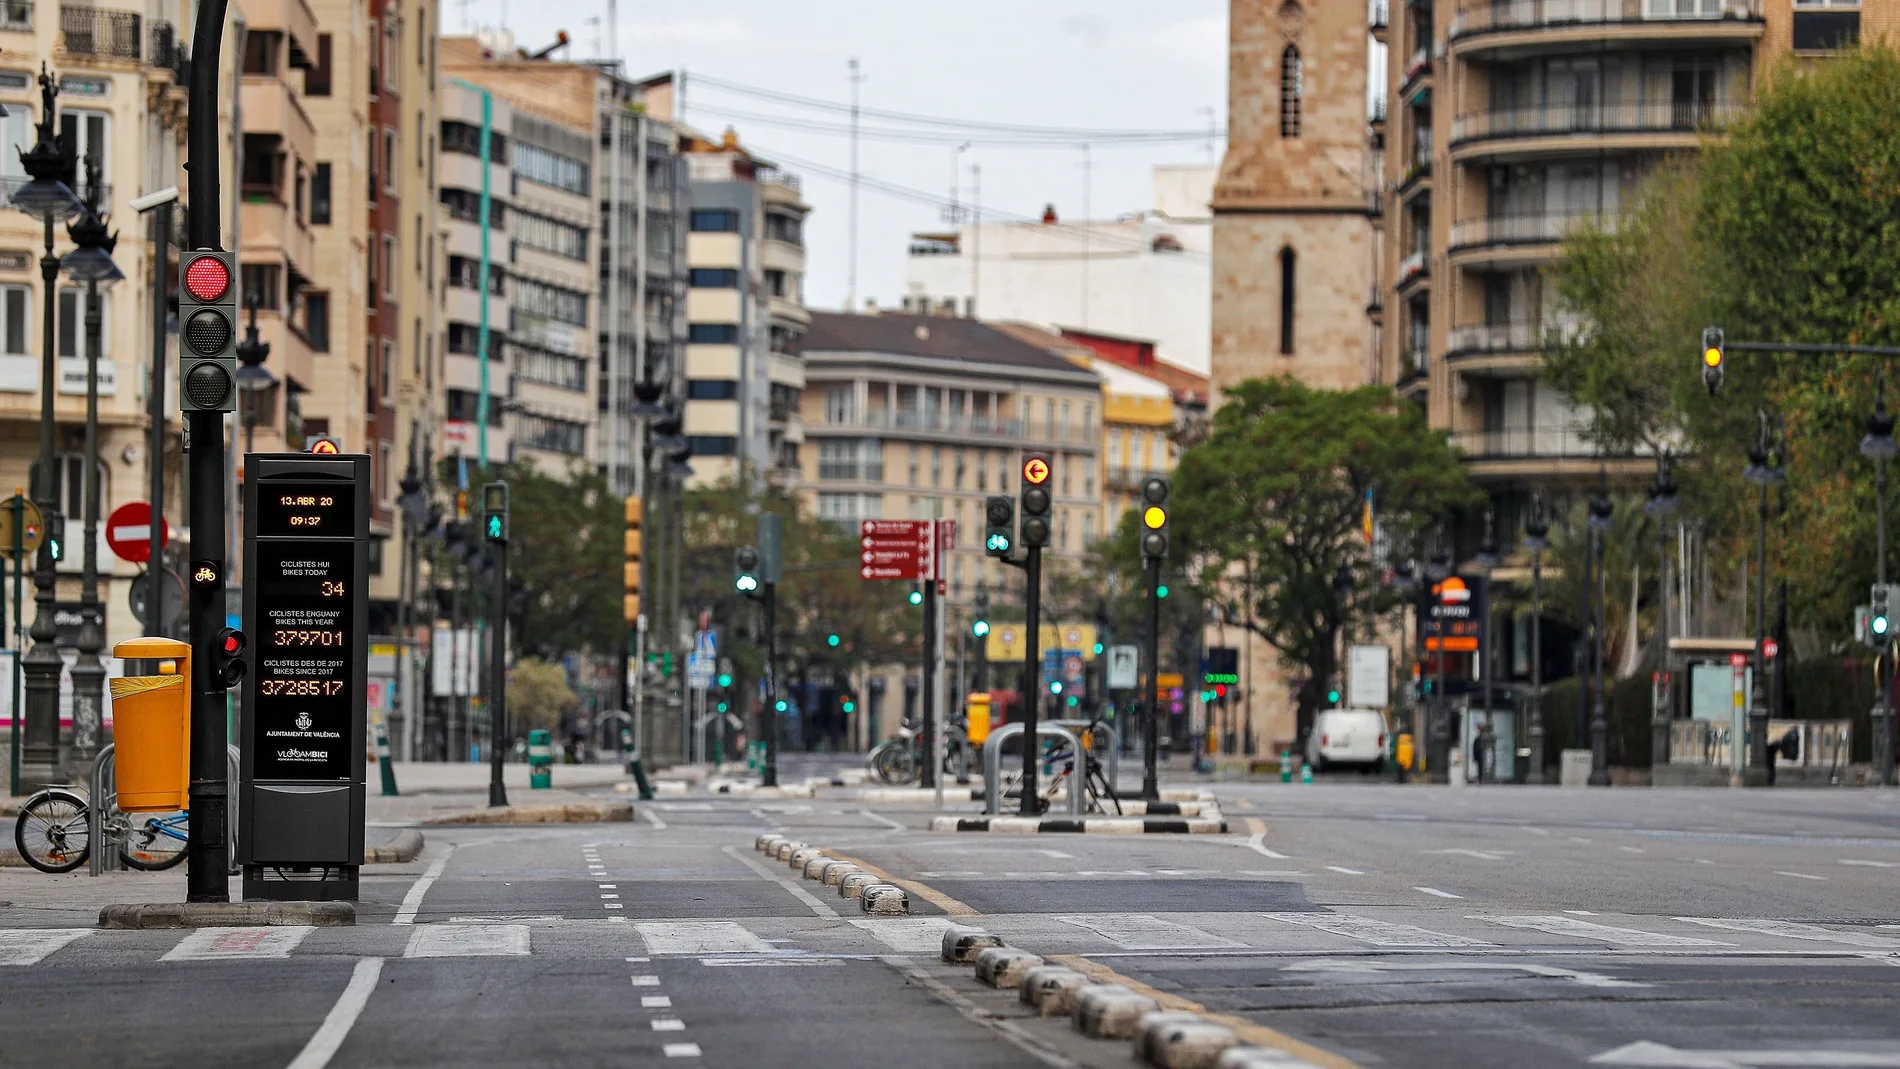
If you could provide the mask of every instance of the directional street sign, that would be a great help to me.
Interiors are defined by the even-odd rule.
[[[860,576],[867,580],[915,580],[930,577],[933,559],[931,531],[932,520],[865,520],[861,522],[860,557]]]
[[[151,511],[150,503],[143,501],[133,501],[120,506],[109,515],[106,525],[106,535],[109,548],[122,559],[134,563],[143,563],[149,558]],[[159,517],[161,548],[169,542],[169,524],[164,518]]]

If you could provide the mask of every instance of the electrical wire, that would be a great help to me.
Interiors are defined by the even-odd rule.
[[[994,146],[1066,146],[1086,143],[1108,147],[1120,145],[1156,145],[1207,141],[1207,130],[1187,130],[1114,133],[1094,132],[1087,137],[1028,134],[993,135],[922,130],[906,130],[882,127],[861,127],[855,130],[848,124],[754,112],[701,102],[697,109],[722,118],[844,137],[856,136],[866,140],[947,144],[968,144]]]

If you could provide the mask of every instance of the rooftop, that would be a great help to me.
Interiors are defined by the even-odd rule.
[[[860,352],[918,356],[975,365],[1000,366],[1047,373],[1062,373],[1095,382],[1095,373],[1001,328],[972,319],[896,312],[861,314],[814,311],[802,345],[807,357],[817,353]]]

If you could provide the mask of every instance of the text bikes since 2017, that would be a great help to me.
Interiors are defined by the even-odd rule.
[[[353,667],[348,639],[353,603],[347,592],[353,581],[356,548],[350,542],[260,542],[257,549],[261,642],[257,655],[255,711],[258,743],[255,759],[259,778],[348,779],[351,773],[349,745],[354,689],[361,687]]]

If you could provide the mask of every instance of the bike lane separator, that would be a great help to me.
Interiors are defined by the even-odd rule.
[[[412,925],[425,895],[434,882],[441,876],[456,848],[456,844],[450,842],[442,855],[433,861],[429,867],[404,896],[397,913],[391,923],[395,925]]]
[[[327,1016],[300,1053],[289,1065],[287,1069],[325,1069],[353,1028],[378,984],[383,964],[383,958],[365,958],[357,961],[350,980]]]

